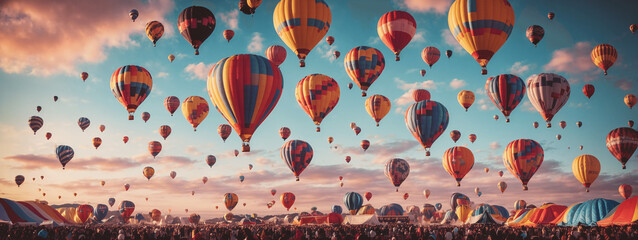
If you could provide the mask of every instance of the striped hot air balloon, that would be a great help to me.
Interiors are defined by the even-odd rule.
[[[313,150],[311,146],[307,142],[299,140],[292,140],[286,142],[281,148],[280,153],[281,157],[291,170],[296,177],[296,181],[299,181],[299,176],[305,169],[310,163],[313,157]]]
[[[542,147],[536,141],[528,139],[518,139],[509,143],[504,150],[503,157],[504,164],[507,169],[522,182],[524,191],[528,189],[527,185],[534,174],[540,167],[544,158],[544,152]]]
[[[58,159],[62,165],[63,167],[64,170],[66,165],[72,159],[74,155],[74,151],[73,150],[70,146],[64,145],[60,145],[56,147],[56,154]]]
[[[250,147],[249,142],[257,128],[266,118],[275,107],[281,96],[283,85],[283,79],[280,70],[274,63],[263,57],[250,54],[244,54],[242,55],[235,55],[221,60],[213,66],[208,76],[207,87],[211,102],[215,105],[217,109],[233,128],[243,141],[242,152],[250,152]],[[236,94],[226,94],[232,92]]]
[[[365,108],[368,113],[373,119],[376,123],[377,128],[379,126],[379,122],[388,114],[391,108],[391,101],[386,97],[382,95],[374,95],[367,98],[365,104]]]
[[[383,42],[395,55],[395,60],[400,61],[400,52],[409,44],[416,32],[416,22],[412,15],[404,11],[392,11],[384,14],[379,20],[377,26],[377,31],[380,38]]]
[[[110,85],[112,92],[117,100],[126,108],[129,114],[129,120],[133,120],[135,111],[151,92],[153,83],[151,75],[147,70],[142,67],[133,65],[127,65],[117,69],[111,76]]]
[[[340,89],[338,84],[335,80],[328,76],[320,74],[313,74],[305,77],[301,80],[298,83],[295,90],[295,96],[298,103],[303,110],[309,115],[316,125],[316,131],[320,132],[320,125],[322,121],[336,106],[339,101],[340,93]]]
[[[448,22],[450,31],[454,37],[466,51],[472,55],[482,68],[482,75],[487,75],[486,66],[494,55],[506,41],[510,35],[514,26],[515,20],[514,11],[510,3],[506,0],[456,0],[451,6],[448,15]]]
[[[33,116],[29,118],[28,122],[30,127],[34,133],[34,136],[38,130],[43,126],[43,120],[41,117],[37,116]]]
[[[503,114],[506,118],[506,122],[509,122],[509,116],[513,110],[514,110],[524,97],[526,89],[525,84],[522,79],[515,75],[509,74],[504,74],[488,78],[485,85],[486,93],[494,104]]]
[[[591,53],[591,58],[594,64],[600,68],[604,71],[604,75],[607,75],[607,71],[615,62],[618,57],[618,54],[616,50],[612,45],[606,44],[600,44],[593,49]]]
[[[293,51],[300,61],[300,67],[304,67],[306,57],[315,46],[323,39],[330,27],[332,22],[331,10],[324,0],[281,0],[276,6],[273,15],[273,23],[275,30],[279,36],[289,48]]]

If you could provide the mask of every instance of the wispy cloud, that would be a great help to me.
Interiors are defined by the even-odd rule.
[[[185,67],[184,72],[189,73],[191,79],[206,80],[210,71],[210,69],[215,65],[213,64],[205,64],[202,62],[200,62],[196,64],[190,64]]]
[[[445,14],[449,11],[449,7],[452,1],[450,0],[393,0],[401,7],[413,11],[425,13],[426,12],[434,12],[440,14]]]
[[[165,72],[159,72],[157,75],[158,78],[165,78],[169,76],[169,73]]]
[[[510,68],[509,70],[511,74],[519,75],[524,73],[530,70],[530,68],[534,65],[530,64],[523,64],[523,62],[515,62]]]
[[[590,71],[596,67],[591,61],[590,53],[593,48],[592,44],[588,42],[577,42],[573,47],[560,49],[554,51],[552,55],[552,60],[543,67],[545,71],[552,71],[568,73],[573,74],[579,74]]]
[[[453,48],[454,52],[454,54],[464,54],[466,53],[462,46],[458,43],[458,42],[450,32],[449,29],[443,29],[441,32],[441,36],[445,43]]]
[[[136,0],[90,1],[28,1],[11,0],[3,2],[2,10],[2,30],[0,34],[0,69],[8,73],[27,73],[32,75],[45,76],[56,74],[65,74],[77,77],[81,71],[77,69],[77,64],[84,63],[101,63],[108,57],[107,51],[111,48],[125,48],[136,47],[141,44],[131,39],[131,35],[142,34],[146,22],[150,19],[168,23],[165,18],[174,8],[174,2],[170,0],[160,0],[150,3]],[[135,6],[143,15],[134,23],[126,17],[112,17],[122,15],[130,10],[130,6]],[[173,24],[164,24],[165,30],[164,38],[172,36],[174,29]],[[64,11],[52,10],[50,9],[64,9]],[[150,44],[149,41],[142,44]]]
[[[454,78],[450,83],[449,86],[454,89],[458,89],[463,87],[466,86],[466,82],[463,80]]]
[[[264,38],[261,37],[261,33],[257,32],[253,33],[253,38],[252,36],[251,41],[247,47],[247,50],[252,53],[255,53],[262,52],[263,48],[263,44]]]
[[[228,12],[225,12],[219,14],[219,15],[221,19],[229,28],[233,30],[237,30],[238,28],[238,19],[239,11],[236,9],[233,10]]]

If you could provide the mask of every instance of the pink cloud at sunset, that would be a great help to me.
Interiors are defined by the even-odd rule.
[[[54,1],[40,0],[28,1],[10,0],[3,3],[0,11],[3,21],[0,33],[0,68],[9,73],[28,73],[32,75],[45,76],[55,74],[80,75],[75,64],[84,63],[100,63],[107,58],[107,48],[129,48],[141,44],[131,39],[131,35],[145,35],[144,30],[146,22],[153,20],[168,23],[164,16],[175,6],[171,0],[160,0],[149,3],[138,1],[121,0],[107,1]],[[130,6],[134,6],[142,13],[133,25],[127,15],[130,10]],[[165,30],[164,37],[170,37],[174,31],[174,24],[164,24]]]

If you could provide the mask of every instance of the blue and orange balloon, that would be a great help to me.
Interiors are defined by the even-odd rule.
[[[299,176],[305,169],[310,163],[313,157],[313,150],[311,146],[306,142],[301,140],[290,140],[285,143],[281,148],[280,153],[281,157],[288,166],[292,171],[296,178],[296,181],[299,181]]]
[[[447,128],[449,121],[449,115],[445,106],[438,102],[429,100],[424,100],[411,105],[406,112],[405,117],[406,127],[421,144],[426,151],[426,156],[430,156],[430,147]]]
[[[249,142],[255,131],[275,107],[281,96],[283,85],[283,79],[280,70],[274,63],[263,57],[250,54],[245,54],[241,55],[235,55],[221,60],[213,66],[209,74],[207,84],[208,91],[211,101],[217,109],[234,129],[243,141],[242,152],[250,152],[250,147]]]
[[[117,69],[111,76],[110,85],[112,92],[117,100],[126,108],[129,114],[129,120],[133,120],[135,111],[151,92],[153,83],[151,75],[147,70],[142,67],[133,65],[127,65]]]
[[[385,68],[385,60],[382,53],[377,49],[365,46],[360,46],[354,48],[348,52],[344,58],[344,66],[349,77],[359,86],[362,91],[362,97],[367,96],[366,92],[371,85],[378,78]]]
[[[509,117],[511,113],[521,101],[526,92],[525,84],[522,79],[515,75],[509,74],[503,74],[495,77],[489,77],[485,84],[486,93],[497,108],[503,113],[506,118],[506,122],[510,122]]]

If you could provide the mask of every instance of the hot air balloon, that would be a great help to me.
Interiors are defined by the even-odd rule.
[[[220,136],[223,140],[225,143],[225,141],[229,136],[232,130],[232,128],[230,125],[224,124],[220,124],[217,129],[217,131]]]
[[[604,75],[607,75],[607,71],[615,62],[618,56],[616,49],[612,45],[606,44],[600,44],[593,49],[591,53],[591,58],[594,64],[600,68],[604,71]]]
[[[180,101],[177,97],[173,96],[170,96],[165,98],[164,103],[165,108],[170,112],[171,116],[173,116],[174,112],[178,109],[180,105]]]
[[[202,176],[202,180],[203,184],[206,184],[208,182],[208,178],[204,176],[203,178]]]
[[[473,103],[475,99],[475,96],[473,92],[467,90],[463,90],[457,95],[457,99],[460,105],[465,108],[466,111],[466,113]]]
[[[592,98],[590,97],[593,96],[593,95],[595,91],[595,87],[594,86],[590,84],[587,84],[583,86],[583,91],[584,95],[588,97],[588,98]]]
[[[477,195],[480,191],[480,190],[477,186],[474,190]]]
[[[441,203],[437,203],[436,205],[435,203],[435,206],[437,210],[441,210],[442,206],[442,204]]]
[[[449,148],[444,154],[442,161],[444,169],[456,180],[458,186],[460,187],[460,183],[463,178],[472,168],[474,164],[474,156],[472,152],[468,149],[461,146]]]
[[[361,147],[364,151],[364,152],[368,149],[370,145],[370,141],[368,140],[362,140],[361,143]]]
[[[89,74],[86,72],[82,72],[81,74],[81,78],[83,81],[83,82],[88,78]]]
[[[175,55],[171,54],[168,56],[169,61],[172,63],[175,59]]]
[[[108,206],[103,204],[97,204],[96,208],[94,210],[93,215],[98,222],[102,222],[100,221],[105,218],[109,211]]]
[[[161,125],[159,129],[159,134],[163,137],[164,141],[171,133],[171,127],[167,125]]]
[[[583,146],[581,144],[579,148],[581,151],[583,148]]]
[[[104,181],[100,181],[101,186],[104,186],[106,182]]]
[[[486,93],[497,108],[503,113],[506,118],[506,122],[509,122],[509,116],[511,113],[521,101],[525,93],[525,84],[522,79],[515,75],[509,74],[503,74],[495,77],[489,77],[485,84]]]
[[[178,17],[177,24],[180,34],[192,45],[195,50],[195,55],[199,55],[199,48],[203,43],[211,34],[214,30],[216,25],[216,19],[212,12],[207,8],[199,6],[192,6],[183,10]]]
[[[146,123],[150,118],[150,113],[146,112],[144,112],[140,115],[142,116],[142,120]]]
[[[143,101],[144,101],[151,91],[153,83],[151,75],[147,70],[142,67],[133,65],[127,65],[117,69],[111,76],[110,85],[112,92],[117,100],[126,108],[129,114],[129,120],[133,120],[135,111]]]
[[[359,135],[360,131],[361,133],[361,128],[357,126],[358,127],[353,128],[353,132],[354,131],[356,135]]]
[[[331,144],[334,140],[334,138],[332,137],[328,137],[328,139],[327,139],[329,144]]]
[[[212,167],[216,162],[216,157],[213,155],[208,155],[206,161],[206,162],[209,166],[209,167],[213,168]]]
[[[377,31],[380,38],[387,47],[394,52],[396,61],[400,60],[399,55],[403,48],[407,46],[412,39],[416,32],[416,22],[412,15],[407,12],[401,11],[392,11],[384,14],[379,20],[377,26]]]
[[[534,128],[538,128],[539,124],[538,122],[533,122],[533,126]]]
[[[626,170],[626,164],[633,154],[638,146],[638,132],[631,128],[622,127],[612,130],[607,136],[606,141],[606,145],[611,154],[622,163],[622,168]]]
[[[635,104],[636,104],[638,99],[637,98],[635,95],[631,94],[627,94],[624,98],[624,101],[626,105],[632,109]]]
[[[290,49],[296,54],[300,61],[300,67],[305,67],[305,58],[318,42],[322,40],[326,34],[332,23],[331,18],[331,12],[329,7],[325,1],[305,0],[281,0],[276,6],[273,15],[273,24],[276,31],[279,36]]]
[[[276,189],[271,189],[270,192],[273,197],[276,193],[277,192]]]
[[[280,127],[279,133],[282,138],[284,141],[289,137],[291,133],[290,129],[286,127],[282,127],[281,129]]]
[[[15,178],[15,183],[16,183],[18,187],[25,181],[25,177],[22,175],[17,175]]]
[[[37,112],[39,112],[43,109],[42,108],[41,106],[37,106],[36,108]]]
[[[335,51],[334,50],[333,55],[335,58],[335,60],[339,58],[341,54],[340,51]]]
[[[429,189],[425,189],[423,192],[424,195],[426,199],[428,199],[431,193],[431,192]]]
[[[130,9],[129,16],[134,23],[137,18],[138,18],[139,14],[138,10],[134,9],[132,9],[131,11]]]
[[[545,32],[543,28],[541,26],[535,25],[531,25],[533,26],[528,27],[526,31],[526,35],[529,41],[535,45],[535,48],[540,41],[541,41],[544,36]]]
[[[365,107],[368,114],[375,120],[377,128],[379,126],[379,122],[387,115],[391,108],[391,101],[387,97],[380,95],[374,95],[367,98],[365,103]]]
[[[527,208],[527,204],[526,201],[522,200],[517,200],[514,205],[515,209],[516,210],[523,209]]]
[[[459,206],[465,206],[469,207],[471,204],[470,198],[467,196],[461,193],[456,192],[452,194],[450,198],[450,205],[452,209],[456,209]]]
[[[628,126],[631,127],[635,126],[634,125],[634,121],[633,120],[629,120],[628,122]]]
[[[564,129],[567,125],[568,124],[564,121],[560,121],[562,122],[559,122],[559,126]]]
[[[580,181],[585,187],[587,192],[589,192],[589,188],[599,175],[601,166],[599,160],[595,157],[591,155],[582,155],[577,157],[576,157],[572,163],[572,171],[576,179]]]
[[[484,168],[485,173],[488,173],[489,172],[489,168]]]
[[[336,81],[328,76],[320,74],[313,74],[307,76],[298,82],[295,91],[296,100],[302,109],[309,115],[316,125],[316,132],[320,131],[320,125],[322,121],[336,106],[339,100],[340,94],[340,88]]]
[[[150,181],[150,178],[154,175],[155,171],[153,167],[148,166],[143,169],[143,174],[147,179],[148,180]]]
[[[58,96],[54,96],[53,98],[55,103],[56,101],[57,103],[58,97]]]
[[[280,153],[281,157],[288,166],[292,171],[296,178],[296,181],[299,181],[299,176],[305,169],[310,163],[313,157],[313,150],[311,146],[307,142],[300,140],[292,140],[286,142],[281,148]]]
[[[156,46],[156,42],[161,38],[164,32],[164,28],[163,24],[158,21],[151,21],[146,24],[145,30],[147,36],[153,43],[154,48]]]
[[[91,206],[86,204],[82,204],[76,208],[76,216],[79,220],[79,224],[80,222],[82,224],[86,222],[91,214],[93,214],[94,208]]]
[[[461,135],[461,134],[458,130],[454,130],[450,132],[450,136],[455,143],[460,139]]]
[[[286,192],[282,194],[280,199],[283,206],[289,211],[289,210],[292,206],[294,203],[296,198],[294,194],[290,192]]]
[[[229,211],[232,211],[237,204],[239,199],[237,195],[234,193],[226,193],[224,196],[223,201],[226,207]]]
[[[234,155],[237,157],[239,154],[239,152],[236,148],[234,151]]]
[[[362,196],[358,193],[354,192],[347,192],[344,197],[344,204],[353,216],[360,207],[361,209],[362,203],[363,205],[363,200]]]
[[[506,190],[507,186],[506,182],[502,181],[498,183],[497,186],[499,190],[503,193]]]
[[[491,0],[483,1],[469,0],[471,1],[456,0],[451,6],[448,15],[448,22],[451,33],[464,49],[473,56],[483,69],[482,70],[483,75],[487,74],[486,66],[492,57],[506,41],[511,33],[514,26],[515,20],[514,11],[510,3],[506,0]]]
[[[548,15],[547,14],[549,20],[552,21],[554,19],[555,15],[555,13],[553,12],[549,12]]]
[[[129,138],[128,136],[124,136],[122,139],[125,144],[128,142]]]
[[[228,42],[234,37],[235,33],[233,30],[227,29],[223,31],[223,36],[227,41]]]
[[[92,142],[94,147],[96,148],[94,149],[99,149],[97,148],[101,145],[102,141],[101,138],[97,137],[96,137],[94,138],[93,138]]]
[[[636,24],[631,24],[629,28],[633,35],[633,33],[635,33],[638,28],[638,25]]]
[[[527,83],[528,97],[531,103],[541,115],[547,123],[547,127],[551,128],[551,121],[554,116],[566,103],[570,95],[570,86],[567,80],[563,77],[559,75],[551,73],[541,73],[529,79]]]
[[[176,176],[177,174],[175,171],[171,171],[169,175],[173,180]]]
[[[78,119],[78,125],[82,130],[84,133],[84,130],[88,128],[90,125],[90,121],[89,119],[85,117],[82,117]]]
[[[33,131],[35,135],[38,130],[43,126],[43,120],[41,117],[37,116],[33,116],[28,120],[29,126]]]
[[[413,91],[412,95],[415,102],[417,102],[425,100],[430,100],[431,94],[430,96],[430,92],[424,89],[417,89]]]
[[[445,53],[448,58],[449,60],[451,56],[452,56],[453,52],[452,50],[446,50],[446,53]]]
[[[105,125],[100,125],[99,128],[100,131],[103,132],[104,132],[105,129]]]
[[[421,56],[424,62],[429,65],[429,66],[431,70],[432,65],[436,63],[439,60],[440,56],[441,55],[439,50],[435,47],[433,47],[429,46],[429,47],[424,48],[421,53]]]
[[[130,187],[130,183],[129,185],[128,183],[124,185],[125,191],[128,191]]]
[[[431,155],[429,150],[436,139],[446,130],[449,120],[449,115],[445,106],[438,102],[429,100],[425,100],[412,104],[407,110],[405,115],[406,127],[421,144],[426,151],[426,156]]]
[[[350,156],[346,156],[345,159],[345,160],[348,164],[351,160],[351,157]]]
[[[405,201],[406,200],[409,198],[409,193],[404,193],[403,197]]]
[[[348,83],[348,88],[351,90],[353,87],[354,86],[353,83]]]
[[[246,178],[242,175],[240,175],[239,178],[240,182],[243,182],[245,179]]]
[[[283,47],[279,45],[272,45],[266,49],[265,54],[266,58],[267,58],[277,66],[281,65],[285,60],[286,58],[287,53],[284,47]]]
[[[134,211],[135,209],[135,205],[133,202],[125,200],[126,201],[122,201],[119,207],[119,211],[121,215],[121,216],[124,220],[124,221],[128,223],[129,219],[129,218]]]
[[[372,197],[372,193],[371,192],[367,192],[364,194],[364,198],[365,197],[367,201],[371,201],[370,200]]]
[[[384,172],[386,176],[396,188],[396,192],[398,192],[398,188],[402,183],[408,176],[410,171],[410,167],[407,161],[403,159],[398,158],[394,158],[387,161],[385,165],[385,170]]]
[[[504,164],[508,170],[522,182],[524,191],[528,189],[527,184],[536,171],[540,168],[544,158],[544,152],[542,147],[536,141],[528,139],[520,139],[510,142],[505,149],[503,155]]]
[[[424,77],[426,73],[426,70],[425,69],[421,69],[420,72],[421,76]]]
[[[477,137],[475,134],[470,134],[469,137],[469,141],[470,139],[471,143],[474,143],[476,141]]]
[[[161,219],[161,211],[157,209],[153,209],[149,214],[150,215],[152,220],[155,222],[159,222]]]
[[[367,96],[366,92],[371,85],[378,78],[385,68],[385,60],[382,53],[377,49],[365,46],[360,46],[354,48],[348,52],[344,58],[344,65],[347,73],[354,83],[358,85],[362,91],[362,97]]]
[[[340,182],[340,187],[343,187],[344,183],[342,182]]]
[[[224,214],[224,217],[223,215],[224,220],[229,221],[229,222],[232,221],[232,220],[234,216],[231,212],[227,212],[229,213]]]
[[[196,191],[191,191],[191,195],[194,196],[195,192]]]
[[[332,45],[334,43],[335,39],[333,36],[330,36],[326,37],[325,41],[330,45]]]
[[[209,74],[207,83],[208,92],[212,102],[223,116],[235,130],[243,141],[242,152],[250,152],[249,142],[255,131],[275,107],[280,98],[283,86],[283,79],[280,70],[271,62],[265,58],[260,56],[248,54],[236,55],[221,60],[213,66]],[[239,94],[228,95],[229,91]],[[244,74],[234,74],[236,73],[246,73]]]
[[[64,145],[60,145],[56,147],[56,154],[58,159],[62,165],[63,166],[63,170],[65,169],[65,165],[72,159],[74,155],[74,151],[73,150],[70,146]]]
[[[623,185],[620,185],[618,190],[621,196],[625,199],[627,199],[631,197],[632,193],[632,189],[631,185],[625,184],[621,184]]]
[[[191,96],[184,100],[181,107],[182,108],[182,112],[184,116],[187,120],[193,127],[195,132],[197,127],[207,116],[209,111],[209,107],[207,102],[204,98],[197,96]]]
[[[150,141],[148,145],[148,149],[151,154],[154,158],[161,152],[162,148],[162,146],[160,142],[156,141]]]
[[[500,177],[502,177],[504,173],[502,172],[504,171],[499,171],[497,172]]]

